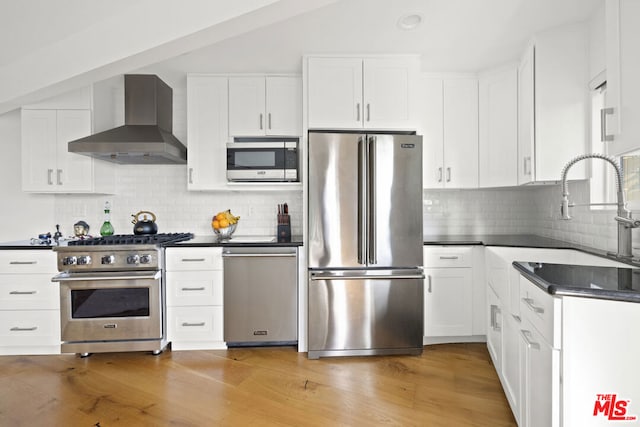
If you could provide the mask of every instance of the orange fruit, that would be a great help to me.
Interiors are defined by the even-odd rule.
[[[221,228],[225,228],[229,226],[229,221],[227,219],[223,219],[218,221]]]
[[[215,218],[219,221],[225,219],[226,219],[225,213],[221,212],[217,214]]]
[[[218,220],[213,220],[212,223],[212,227],[217,230],[218,229],[220,228],[220,225]]]

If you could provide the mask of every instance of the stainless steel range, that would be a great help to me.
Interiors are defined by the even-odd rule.
[[[192,239],[193,235],[189,233],[172,233],[149,235],[117,235],[68,242],[68,246],[55,247],[59,274],[52,279],[60,284],[61,329],[62,353],[79,353],[83,356],[99,352],[140,351],[151,351],[155,354],[160,354],[167,345],[166,332],[165,294],[163,276],[164,254],[163,244]]]

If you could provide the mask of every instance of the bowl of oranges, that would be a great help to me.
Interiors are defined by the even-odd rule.
[[[238,220],[241,218],[238,216],[234,216],[229,209],[218,213],[213,216],[211,223],[214,232],[218,237],[220,239],[227,239],[231,237],[235,230],[237,226]]]

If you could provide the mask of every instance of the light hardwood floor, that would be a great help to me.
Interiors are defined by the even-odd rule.
[[[223,351],[166,351],[157,357],[143,352],[94,354],[87,358],[71,355],[47,356],[0,356],[0,426],[227,426],[448,426],[512,426],[516,425],[484,344],[427,345],[422,356],[355,357],[308,360],[305,353],[298,353],[291,347],[238,349]]]

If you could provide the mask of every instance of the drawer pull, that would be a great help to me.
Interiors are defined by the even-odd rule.
[[[183,291],[204,291],[205,289],[205,287],[184,287],[180,289]]]
[[[33,265],[37,264],[37,261],[10,261],[9,265]]]
[[[205,260],[205,258],[184,258],[180,261],[185,262],[204,262]]]
[[[186,327],[200,327],[205,326],[205,322],[191,323],[187,322],[183,322],[181,325],[181,326]]]
[[[8,293],[11,295],[32,295],[37,293],[37,291],[12,291]]]
[[[536,313],[541,314],[545,313],[544,312],[544,309],[540,307],[534,305],[534,300],[530,298],[522,298],[522,300],[530,309]]]
[[[457,256],[440,256],[439,258],[442,260],[456,260],[460,258]]]
[[[432,293],[432,279],[431,275],[426,276],[428,277],[428,292],[431,293]]]
[[[540,344],[533,341],[531,341],[531,332],[527,330],[520,330],[521,334],[523,338],[529,347],[533,349],[538,350],[540,349]]]
[[[38,327],[36,326],[27,328],[15,327],[13,327],[9,330],[12,331],[34,331],[38,329]]]

